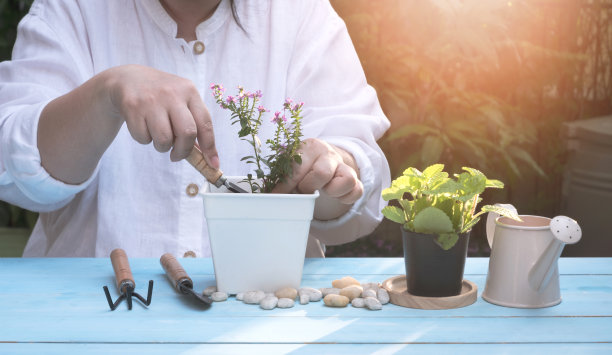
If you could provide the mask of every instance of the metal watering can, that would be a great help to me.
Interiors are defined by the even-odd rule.
[[[526,215],[521,215],[522,223],[490,212],[487,217],[487,237],[491,250],[486,284],[482,298],[491,303],[507,307],[528,308],[537,308],[554,306],[561,302],[558,266],[557,261],[560,257],[565,244],[573,244],[579,241],[582,235],[581,228],[575,220],[565,216],[558,216],[551,219],[546,217]],[[515,207],[506,204],[501,206],[516,211]]]

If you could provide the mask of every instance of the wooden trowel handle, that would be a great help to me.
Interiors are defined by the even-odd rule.
[[[205,159],[203,154],[198,147],[194,146],[192,150],[186,160],[197,170],[210,182],[216,185],[216,184],[219,179],[223,174],[221,170],[212,167],[208,165]]]
[[[133,276],[130,267],[126,252],[122,249],[115,249],[111,252],[110,256],[112,264],[115,274],[117,286],[121,293],[126,292],[121,287],[126,283],[131,283],[135,289],[135,284]]]
[[[161,255],[160,262],[166,274],[176,288],[180,291],[179,284],[182,282],[188,281],[190,287],[193,287],[193,283],[186,272],[181,265],[173,255],[169,253]]]

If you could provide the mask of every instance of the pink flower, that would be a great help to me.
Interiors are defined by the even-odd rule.
[[[274,116],[271,121],[274,123],[279,124],[280,124],[282,120],[282,122],[286,122],[287,121],[285,115],[282,115],[281,117],[281,112],[277,111],[276,111],[274,115]]]
[[[290,98],[286,98],[284,105],[284,106],[286,109],[290,109],[291,107],[291,103],[294,101]]]
[[[257,107],[257,110],[261,113],[269,111],[267,110],[261,105]]]
[[[261,90],[257,90],[254,94],[255,97],[260,98],[262,97],[262,93]]]
[[[297,103],[290,109],[293,111],[297,111],[303,107],[304,103],[302,102],[298,103]]]
[[[228,104],[232,103],[236,103],[237,102],[236,98],[230,95],[231,96],[228,96],[226,100]]]

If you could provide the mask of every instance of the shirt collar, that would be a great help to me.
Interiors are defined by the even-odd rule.
[[[141,2],[149,15],[153,20],[161,29],[165,33],[173,38],[176,38],[177,32],[177,24],[164,9],[159,0],[145,0]],[[199,40],[202,40],[221,27],[222,24],[228,19],[231,14],[231,6],[229,0],[221,0],[213,15],[196,27],[196,35]]]

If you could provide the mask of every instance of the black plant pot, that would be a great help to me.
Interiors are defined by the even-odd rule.
[[[414,296],[437,297],[457,296],[461,291],[465,263],[469,238],[469,232],[460,234],[457,243],[448,250],[444,250],[434,241],[434,235],[417,233],[402,228],[403,243],[407,285],[408,292]]]

